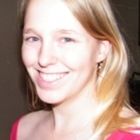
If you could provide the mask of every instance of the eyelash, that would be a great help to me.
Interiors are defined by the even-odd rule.
[[[62,37],[61,41],[63,42],[61,43],[71,43],[76,41],[72,38],[70,37],[69,37]]]
[[[25,37],[25,39],[23,39],[27,42],[30,42],[31,43],[39,41],[39,38],[34,36],[29,36],[31,37]]]
[[[28,43],[38,43],[36,42],[40,41],[39,37],[34,36],[30,36],[28,37],[24,37],[24,41]],[[76,42],[76,40],[70,37],[61,37],[60,40],[61,43],[65,44],[72,43]]]

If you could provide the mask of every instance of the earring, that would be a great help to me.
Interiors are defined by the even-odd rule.
[[[99,76],[100,73],[102,69],[103,65],[103,61],[102,61],[98,63],[97,66],[97,75]]]

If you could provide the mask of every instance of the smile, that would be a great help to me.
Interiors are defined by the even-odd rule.
[[[54,82],[59,80],[63,78],[64,78],[64,75],[65,77],[67,73],[65,72],[61,73],[39,73],[40,77],[41,78],[43,78],[41,79],[47,82]]]
[[[64,85],[65,83],[66,78],[69,74],[69,72],[60,72],[56,73],[58,72],[54,73],[48,73],[40,72],[39,70],[38,74],[37,79],[36,78],[38,86],[45,89],[50,89],[59,87]]]

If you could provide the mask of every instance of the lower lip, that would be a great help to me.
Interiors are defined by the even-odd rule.
[[[51,81],[47,81],[42,78],[40,72],[39,72],[36,79],[37,79],[37,84],[38,84],[40,88],[48,89],[52,89],[59,88],[59,87],[64,85],[65,81],[64,81],[68,75],[70,73],[64,73],[64,76],[62,78],[49,82]]]

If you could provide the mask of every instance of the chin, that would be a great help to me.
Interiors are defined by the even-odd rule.
[[[48,104],[55,104],[53,105],[58,104],[59,104],[63,102],[65,100],[65,96],[61,93],[63,92],[55,91],[47,91],[37,90],[37,94],[41,101],[42,101]]]

